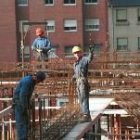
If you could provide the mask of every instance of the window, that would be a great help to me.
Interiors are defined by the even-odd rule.
[[[140,8],[138,8],[138,10],[137,21],[140,22]]]
[[[93,4],[97,3],[97,0],[85,0],[85,4]]]
[[[77,29],[77,21],[75,20],[64,20],[64,31],[71,32],[72,31],[76,31]]]
[[[64,53],[66,57],[72,57],[73,55],[72,54],[72,50],[73,46],[65,46],[64,49]]]
[[[17,4],[20,6],[27,6],[28,4],[28,0],[17,0]]]
[[[126,22],[127,20],[127,10],[125,9],[117,9],[116,12],[116,21],[119,22]]]
[[[24,58],[30,58],[30,47],[29,46],[25,46],[24,49]]]
[[[138,50],[140,50],[140,37],[138,37]]]
[[[99,27],[100,23],[99,24],[99,19],[86,19],[85,22],[85,31],[99,31]]]
[[[64,0],[64,4],[75,4],[75,0]]]
[[[119,51],[123,51],[128,50],[128,38],[117,38],[117,50]]]
[[[24,55],[24,60],[29,61],[30,57],[30,46],[24,46],[24,53],[23,51]],[[19,56],[22,60],[22,50],[21,48],[19,55]]]
[[[29,27],[29,25],[23,25],[23,29],[22,28],[22,23],[24,22],[28,22],[28,20],[20,20],[19,23],[19,31],[21,32],[23,30],[23,32],[27,32]]]
[[[55,21],[53,20],[49,20],[45,21],[47,22],[47,28],[46,26],[47,32],[54,32],[55,30]]]
[[[44,3],[47,5],[54,5],[54,0],[44,0]]]

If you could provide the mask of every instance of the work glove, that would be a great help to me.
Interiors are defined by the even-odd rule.
[[[41,49],[37,49],[36,48],[37,52],[41,53],[43,51]]]
[[[89,48],[89,52],[92,53],[94,52],[94,46],[90,46]]]

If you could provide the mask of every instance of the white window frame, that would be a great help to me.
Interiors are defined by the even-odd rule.
[[[85,1],[85,5],[96,5],[98,2],[98,0],[95,2],[95,0],[83,0]]]
[[[22,30],[22,23],[24,22],[28,22],[28,20],[20,20],[19,23],[19,32],[21,32]],[[27,32],[29,27],[29,25],[24,25],[23,29],[23,32]]]
[[[48,4],[47,2],[46,4],[44,0],[45,6],[54,6],[54,1],[55,0],[51,0],[53,1],[53,3],[50,2],[50,0],[48,0]]]
[[[65,19],[64,22],[64,31],[67,32],[76,32],[77,30],[77,20],[73,19]],[[66,28],[67,28],[67,29],[66,30]]]
[[[48,31],[46,32],[55,32],[55,21],[53,20],[46,20],[47,24],[46,30]]]
[[[17,1],[18,6],[28,6],[28,0],[24,0],[25,2],[26,3],[21,3],[21,5],[18,1],[19,1],[21,0],[17,0]]]
[[[70,1],[72,0],[66,0],[70,2],[66,3],[64,3],[64,0],[63,0],[63,4],[66,6],[71,6],[76,5],[76,0],[75,1],[75,3],[71,3]]]
[[[85,22],[85,31],[99,31],[100,29],[100,22],[98,18],[93,18],[95,19],[86,19]]]

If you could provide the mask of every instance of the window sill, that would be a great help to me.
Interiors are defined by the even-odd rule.
[[[75,4],[62,4],[65,6],[76,6],[76,2]]]
[[[128,26],[129,24],[129,22],[127,21],[125,22],[116,22],[116,26],[123,26],[121,25]]]
[[[97,2],[93,3],[85,3],[85,5],[97,5],[99,3]]]
[[[18,4],[19,7],[24,7],[28,6],[28,4]]]
[[[53,4],[45,4],[46,7],[49,6],[51,7],[55,5]]]
[[[98,32],[100,30],[98,29],[87,29],[84,31],[88,32],[95,31],[93,32]]]

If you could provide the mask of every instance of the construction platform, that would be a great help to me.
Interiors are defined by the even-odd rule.
[[[97,55],[93,61],[89,66],[88,78],[91,87],[90,92],[90,110],[92,118],[92,122],[81,123],[77,122],[80,115],[78,104],[77,96],[75,88],[75,83],[71,83],[73,59],[70,60],[61,58],[56,60],[54,59],[48,62],[44,63],[45,67],[40,67],[41,63],[24,63],[24,65],[20,63],[16,64],[10,64],[6,63],[0,64],[0,79],[1,83],[0,88],[0,122],[0,138],[3,140],[15,140],[15,125],[14,116],[11,112],[11,101],[12,94],[16,85],[21,77],[28,74],[31,74],[39,70],[46,72],[48,76],[44,83],[39,84],[36,88],[34,92],[33,101],[34,108],[30,110],[30,125],[31,127],[29,136],[30,140],[64,140],[62,139],[71,140],[78,140],[82,138],[91,140],[96,138],[102,140],[133,140],[140,139],[140,134],[139,136],[140,128],[140,102],[139,104],[140,96],[140,58],[139,54],[121,53],[113,53],[111,54]]]

